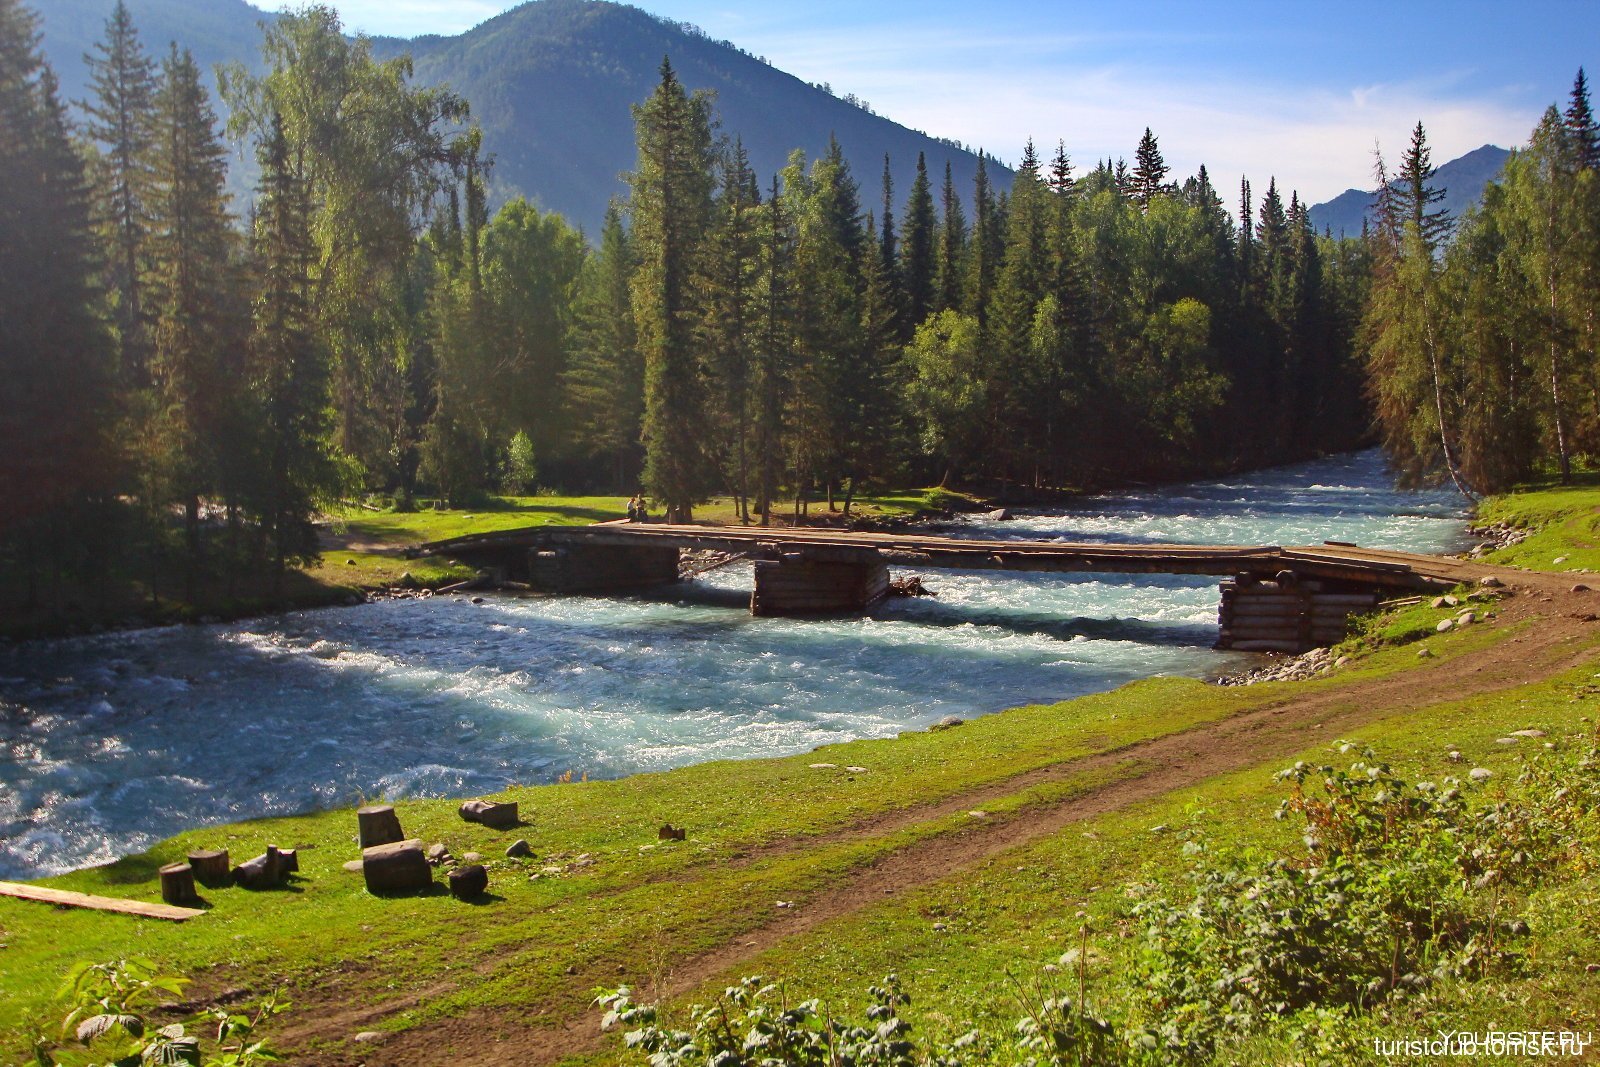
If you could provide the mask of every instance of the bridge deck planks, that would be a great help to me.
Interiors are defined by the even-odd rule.
[[[883,559],[894,564],[932,568],[1103,573],[1161,573],[1229,576],[1248,573],[1267,577],[1285,568],[1306,576],[1408,588],[1466,583],[1493,569],[1461,560],[1387,550],[1340,546],[1304,546],[1298,547],[1168,544],[1115,544],[979,539],[834,530],[623,523],[580,527],[531,527],[455,538],[418,546],[417,553],[465,557],[560,544],[656,545],[684,549],[712,549],[776,557],[788,553]]]

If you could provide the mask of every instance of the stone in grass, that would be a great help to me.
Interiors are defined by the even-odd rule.
[[[476,864],[452,870],[448,876],[449,888],[453,897],[462,900],[471,900],[480,897],[486,892],[488,885],[488,874],[486,868],[481,865]]]
[[[462,856],[462,861],[467,864],[475,864],[482,862],[482,856],[478,853],[469,851]]]
[[[436,843],[428,847],[427,854],[427,859],[430,864],[436,866],[444,864],[452,858],[448,848],[442,843]]]
[[[382,1040],[386,1036],[382,1032],[372,1031],[364,1031],[356,1034],[352,1040],[357,1043],[370,1043]]]
[[[506,850],[506,856],[509,858],[529,858],[533,856],[533,851],[529,842],[525,839],[519,839],[508,846]]]
[[[1527,738],[1542,738],[1547,736],[1546,732],[1540,729],[1534,728],[1512,731],[1511,736]]]
[[[411,839],[365,848],[362,857],[363,873],[367,890],[373,894],[415,892],[432,886],[432,872],[420,840]]]
[[[1456,620],[1455,625],[1461,627],[1472,625],[1477,622],[1477,616],[1474,612],[1468,611],[1461,614]]]
[[[1493,772],[1486,768],[1478,767],[1472,769],[1469,773],[1469,777],[1475,781],[1482,782],[1487,780],[1492,777]]]
[[[1514,745],[1518,743],[1520,739],[1518,737],[1510,736],[1505,737],[1496,738],[1496,743],[1502,745]]]
[[[963,724],[964,720],[960,717],[955,715],[947,715],[937,722],[931,729],[936,730],[942,730],[952,728]]]
[[[508,829],[516,826],[519,821],[519,807],[517,802],[495,802],[480,799],[465,801],[457,811],[464,820],[481,824],[494,829]]]
[[[1497,578],[1491,575],[1480,578],[1479,586],[1486,588],[1500,588],[1504,584]]]
[[[1455,624],[1453,620],[1445,619],[1439,622],[1436,626],[1436,632],[1443,633],[1452,629]]]
[[[1418,650],[1417,655],[1418,658],[1431,658],[1435,655],[1429,648],[1423,647]]]

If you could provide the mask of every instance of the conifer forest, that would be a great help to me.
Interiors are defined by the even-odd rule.
[[[1547,468],[1564,476],[1600,447],[1600,135],[1582,72],[1465,218],[1440,214],[1423,124],[1397,159],[1374,164],[1380,206],[1364,235],[1340,239],[1314,232],[1305,202],[1277,184],[1172,174],[1148,128],[1127,161],[1074,162],[1065,145],[1025,147],[1010,190],[994,189],[981,166],[970,188],[920,164],[910,190],[893,189],[887,161],[795,154],[780,174],[757,174],[708,93],[688,91],[664,59],[657,90],[634,108],[638,161],[597,235],[515,198],[490,211],[491,168],[465,98],[414,84],[407,59],[381,61],[325,7],[303,8],[262,29],[263,74],[238,66],[204,72],[182,49],[150,50],[120,4],[93,55],[90,98],[64,101],[40,52],[35,15],[19,0],[0,3],[0,455],[0,573],[30,587],[114,568],[159,570],[194,584],[227,572],[277,573],[318,553],[313,521],[329,502],[375,494],[406,508],[425,498],[471,507],[497,493],[641,491],[675,520],[716,494],[752,524],[850,501],[868,488],[939,483],[1028,492],[1122,484],[1249,468],[1381,441],[1402,481],[1492,493]],[[227,195],[229,146],[244,146],[260,165],[252,197]]]

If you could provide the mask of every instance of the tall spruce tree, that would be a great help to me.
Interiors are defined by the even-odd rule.
[[[901,279],[905,294],[905,313],[903,317],[903,337],[909,337],[911,331],[927,317],[934,307],[936,262],[934,208],[924,154],[919,152],[916,174],[907,201],[901,230],[902,242]]]
[[[7,146],[0,156],[0,311],[0,378],[7,392],[0,411],[0,493],[7,505],[0,513],[0,566],[13,556],[33,603],[38,599],[40,571],[73,566],[72,549],[84,543],[84,524],[69,525],[67,515],[85,502],[114,490],[117,457],[106,438],[113,358],[102,322],[96,312],[98,263],[92,230],[90,192],[52,73],[41,57],[35,16],[17,0],[0,0],[0,125]]]
[[[315,557],[318,545],[311,521],[317,501],[337,488],[337,471],[330,459],[327,352],[315,333],[309,289],[316,256],[308,182],[296,170],[281,120],[276,117],[258,151],[261,173],[256,205],[253,248],[259,286],[254,305],[250,377],[260,416],[261,452],[265,465],[258,505],[276,568],[280,575],[288,562]]]
[[[997,212],[984,157],[981,151],[974,176],[973,214],[968,241],[963,287],[964,305],[963,310],[977,320],[981,328],[986,325],[989,309],[989,302],[998,270],[1003,237],[997,224]]]
[[[796,295],[795,290],[795,247],[797,239],[794,216],[788,209],[788,199],[778,177],[774,176],[764,215],[762,230],[757,333],[752,382],[756,415],[754,440],[756,473],[756,506],[762,527],[771,525],[772,510],[783,473],[790,396],[794,385]]]
[[[131,16],[123,0],[118,1],[105,25],[105,37],[85,59],[92,96],[82,105],[88,119],[84,130],[101,152],[95,176],[97,211],[107,247],[107,288],[112,296],[112,317],[116,327],[122,383],[126,389],[142,389],[149,385],[149,330],[145,305],[155,97],[157,88],[156,65],[142,48]]]
[[[187,580],[193,589],[202,550],[201,507],[208,494],[235,491],[224,479],[233,457],[224,454],[233,431],[231,406],[244,375],[239,357],[243,328],[242,292],[234,254],[237,238],[227,206],[225,149],[218,137],[216,117],[191,54],[174,45],[163,63],[156,113],[151,229],[154,409],[146,431],[150,454],[159,457],[151,501],[170,501],[183,506]]]
[[[713,227],[706,250],[704,278],[704,308],[698,335],[711,385],[707,399],[708,424],[704,432],[724,481],[732,490],[740,520],[749,523],[752,361],[755,327],[758,279],[760,192],[742,143],[737,141],[722,166],[722,178]]]
[[[1151,200],[1165,189],[1165,179],[1169,170],[1159,149],[1157,140],[1147,126],[1135,152],[1135,165],[1131,180],[1131,196],[1141,209],[1147,209]]]
[[[961,201],[954,184],[951,164],[946,161],[941,200],[942,212],[939,235],[932,311],[959,310],[962,303],[967,228]]]
[[[671,521],[689,521],[694,503],[708,492],[712,479],[702,450],[705,388],[694,340],[694,326],[698,313],[696,280],[702,268],[702,253],[712,217],[714,153],[710,99],[702,93],[688,95],[665,57],[660,68],[660,81],[651,98],[634,109],[639,161],[630,178],[632,232],[639,264],[633,284],[633,305],[645,370],[645,488],[665,505]]]
[[[632,244],[622,221],[622,208],[615,202],[609,204],[601,230],[599,251],[586,264],[576,300],[571,350],[564,390],[572,409],[569,420],[576,448],[583,454],[607,457],[612,491],[628,493],[637,490],[641,463],[640,446],[644,386],[643,370],[631,306],[630,285],[634,267]]]

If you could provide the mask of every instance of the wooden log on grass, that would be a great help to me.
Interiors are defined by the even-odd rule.
[[[466,801],[458,809],[461,818],[467,821],[481,824],[494,829],[511,829],[519,824],[519,806],[517,802],[496,802],[478,799]]]
[[[257,890],[275,888],[282,884],[287,874],[284,861],[279,849],[275,846],[269,845],[265,853],[234,867],[233,874],[234,882],[244,888]]]
[[[196,890],[194,873],[190,863],[174,863],[162,866],[159,870],[159,876],[162,899],[168,904],[176,906],[186,906],[198,902],[199,898]]]
[[[384,805],[370,805],[358,809],[359,844],[362,849],[402,841],[406,838],[392,805]]]
[[[196,881],[209,888],[219,888],[231,883],[231,875],[229,853],[225,848],[220,850],[197,850],[189,852],[187,858]]]

